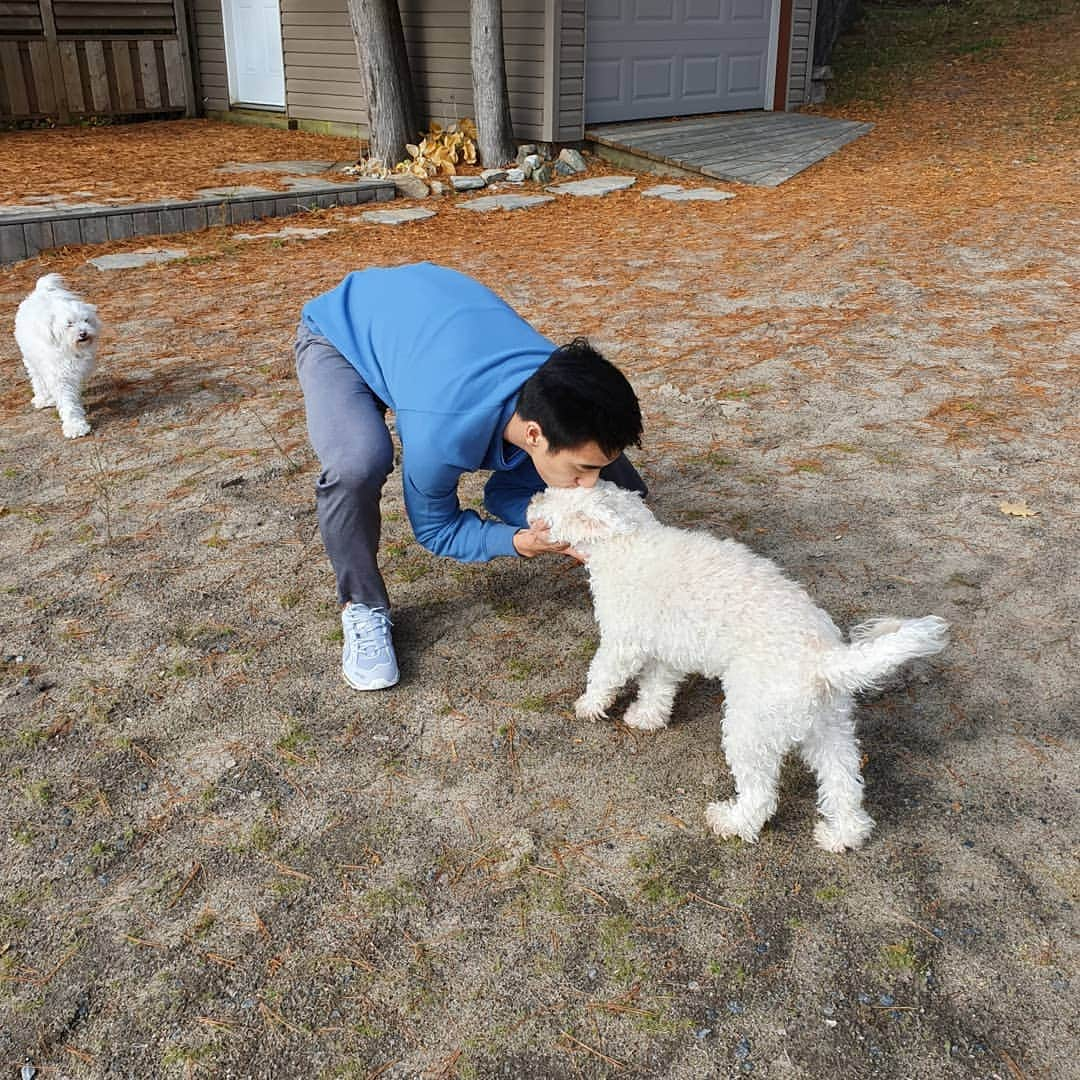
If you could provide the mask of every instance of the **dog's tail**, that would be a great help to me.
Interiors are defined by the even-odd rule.
[[[37,281],[36,289],[42,291],[47,291],[66,290],[67,286],[65,280],[61,274],[57,273],[52,273],[41,276]]]
[[[910,659],[933,655],[944,649],[948,643],[948,623],[936,615],[917,619],[880,618],[857,625],[850,632],[851,644],[834,650],[824,658],[819,674],[835,689],[850,693],[876,688],[891,672]]]

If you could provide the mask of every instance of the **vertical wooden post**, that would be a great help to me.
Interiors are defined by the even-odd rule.
[[[46,46],[50,75],[57,107],[59,121],[64,124],[70,123],[71,117],[62,69],[52,0],[38,0]]]
[[[197,115],[197,105],[193,69],[193,59],[188,28],[185,0],[173,0],[174,20],[184,74],[185,102],[185,116],[190,118]]]

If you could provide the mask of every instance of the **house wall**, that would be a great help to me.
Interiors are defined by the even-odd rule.
[[[554,142],[579,142],[584,135],[585,10],[586,0],[552,0],[560,10],[557,29],[558,64],[555,75],[558,106]]]
[[[224,29],[221,0],[191,0],[194,28],[193,50],[196,57],[202,109],[212,111],[228,110],[229,106],[229,94],[226,64]]]
[[[814,27],[816,12],[816,0],[793,0],[791,48],[788,71],[787,109],[795,109],[810,101],[810,79],[812,66]]]
[[[367,104],[348,12],[345,0],[280,0],[287,115],[293,119],[358,125],[366,128],[368,121]]]
[[[400,0],[399,4],[412,71],[422,115],[443,125],[461,118],[474,116],[471,80],[468,0]],[[544,78],[545,0],[503,0],[503,37],[512,120],[515,136],[518,140],[544,140]]]

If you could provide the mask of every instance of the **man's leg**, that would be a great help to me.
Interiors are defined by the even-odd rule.
[[[383,485],[393,466],[393,446],[385,421],[385,405],[378,400],[353,366],[325,339],[300,324],[295,347],[298,376],[304,394],[309,438],[323,468],[316,482],[316,502],[321,535],[336,576],[339,602],[389,609],[388,593],[376,562],[381,528],[380,498]]]

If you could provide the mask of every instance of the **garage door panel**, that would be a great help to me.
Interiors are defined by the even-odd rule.
[[[760,108],[765,105],[771,5],[778,0],[587,0],[586,77],[586,122],[594,123],[672,115]]]

